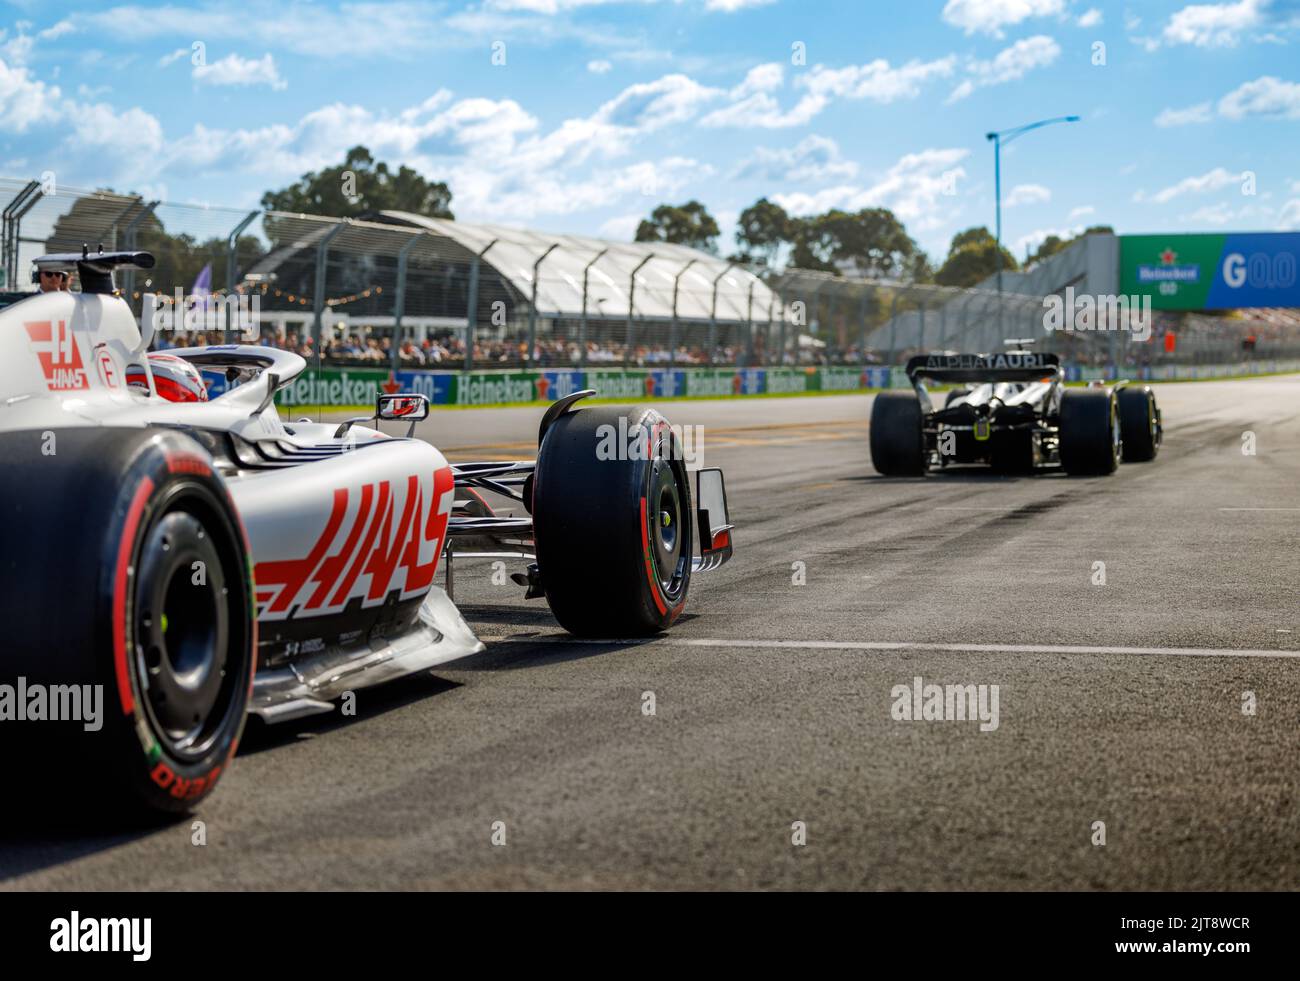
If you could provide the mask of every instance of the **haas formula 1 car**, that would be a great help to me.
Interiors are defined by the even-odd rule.
[[[223,345],[146,353],[153,334],[113,292],[113,268],[154,266],[149,253],[82,253],[37,259],[38,268],[78,270],[83,291],[36,294],[0,312],[0,600],[5,637],[0,650],[0,684],[22,692],[47,691],[47,707],[102,693],[102,724],[32,727],[0,723],[5,764],[27,760],[35,772],[62,788],[93,789],[158,810],[184,811],[209,794],[234,754],[248,711],[272,722],[328,710],[342,693],[429,668],[483,649],[449,597],[454,559],[464,553],[518,559],[525,570],[514,577],[532,598],[545,597],[561,625],[578,635],[624,637],[662,631],[682,614],[693,572],[717,568],[733,554],[724,485],[719,470],[699,470],[694,501],[678,436],[651,408],[574,408],[584,391],[552,403],[541,419],[537,460],[450,464],[434,446],[412,437],[415,422],[428,416],[428,400],[418,395],[380,394],[374,417],[325,424],[281,421],[272,399],[306,367],[299,355],[267,347]],[[209,401],[197,370],[225,373],[229,390]],[[373,420],[412,423],[401,438],[361,424]],[[445,563],[447,591],[434,584],[440,560]],[[513,514],[497,514],[492,499],[512,502]]]
[[[1059,467],[1071,475],[1106,475],[1114,472],[1121,459],[1126,462],[1153,460],[1163,436],[1161,415],[1150,387],[1120,383],[1112,387],[1065,388],[1057,355],[1020,349],[997,354],[934,353],[912,357],[905,368],[914,392],[887,392],[875,396],[870,423],[870,448],[874,469],[886,476],[917,475],[953,464],[986,464],[1006,473],[1029,473],[1040,467]],[[942,408],[935,408],[926,384],[956,384],[947,394]]]

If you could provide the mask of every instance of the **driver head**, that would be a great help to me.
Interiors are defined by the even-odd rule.
[[[193,365],[184,359],[164,353],[155,352],[147,355],[158,395],[166,400],[174,402],[196,402],[208,400],[207,389],[201,374]],[[134,365],[128,367],[126,379],[128,385],[149,393],[148,381],[142,366]]]

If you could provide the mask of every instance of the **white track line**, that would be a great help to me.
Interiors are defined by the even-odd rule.
[[[497,642],[604,645],[615,644],[711,648],[871,651],[903,651],[912,650],[967,653],[1035,653],[1092,655],[1165,656],[1300,659],[1300,650],[1266,649],[1217,649],[1170,647],[1142,647],[1034,644],[992,644],[893,642],[854,642],[803,640],[752,640],[667,637],[599,640],[556,634],[481,636],[481,640],[490,643]]]
[[[1300,507],[1221,507],[1217,510],[1227,512],[1291,512],[1300,511]]]

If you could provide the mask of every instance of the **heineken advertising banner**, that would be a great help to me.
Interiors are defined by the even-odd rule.
[[[1300,232],[1246,233],[1120,236],[1120,294],[1130,296],[1150,295],[1153,309],[1180,310],[1212,310],[1258,307],[1300,307],[1300,278],[1297,274],[1297,261],[1300,257]]]
[[[418,370],[386,371],[378,369],[309,368],[277,395],[277,403],[285,407],[304,405],[334,407],[373,405],[379,392],[408,392],[426,395],[434,405],[471,406],[550,402],[589,387],[601,398],[634,402],[654,399],[840,392],[911,387],[902,367],[829,366],[812,368],[605,370],[550,369],[539,372],[457,372]],[[1190,379],[1300,370],[1300,362],[1252,362],[1244,364],[1169,366],[1121,371],[1122,377],[1156,380]],[[1066,364],[1066,379],[1073,382],[1113,379],[1115,370]],[[212,399],[228,389],[221,373],[204,372]]]

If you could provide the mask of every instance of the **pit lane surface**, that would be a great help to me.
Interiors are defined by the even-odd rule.
[[[1156,463],[1124,466],[1113,478],[1000,478],[976,471],[905,480],[876,477],[866,449],[867,396],[664,404],[671,421],[705,426],[705,464],[725,467],[738,551],[730,566],[694,581],[687,616],[666,638],[639,645],[568,643],[540,601],[523,602],[515,585],[492,586],[487,563],[457,565],[457,601],[490,650],[424,677],[358,693],[356,719],[329,717],[269,729],[253,724],[235,767],[200,813],[209,844],[195,848],[191,820],[131,833],[101,827],[89,815],[80,830],[10,829],[0,847],[5,889],[438,888],[1300,889],[1300,615],[1300,377],[1158,386],[1168,438]],[[437,412],[421,432],[458,459],[531,456],[539,410]],[[894,722],[891,688],[923,682],[999,685],[999,728],[981,733],[978,722]],[[806,822],[807,845],[791,846],[792,823]],[[1254,433],[1256,455],[1242,455],[1243,433]],[[642,714],[644,692],[654,692],[656,715]],[[1105,822],[1105,845],[1094,845],[1095,822]]]

